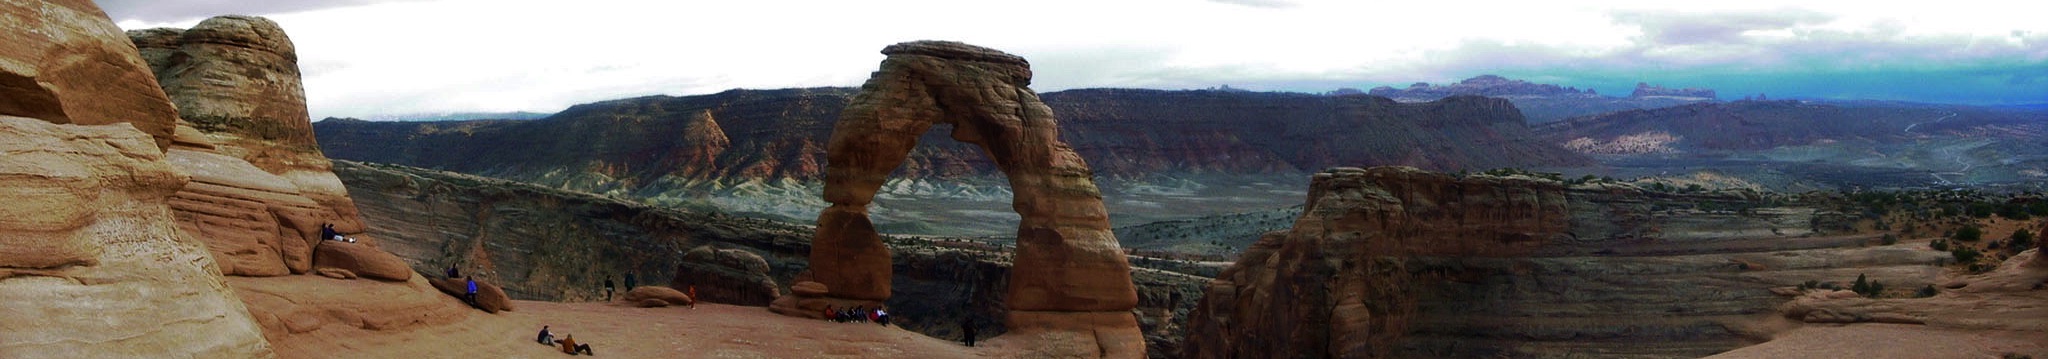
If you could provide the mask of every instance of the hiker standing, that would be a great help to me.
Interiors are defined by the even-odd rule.
[[[973,323],[973,319],[970,317],[963,321],[961,325],[962,331],[963,332],[966,346],[973,347],[974,345],[976,332]]]
[[[467,288],[465,299],[471,306],[480,306],[477,301],[478,287],[473,278],[466,278]]]
[[[607,275],[603,283],[605,290],[605,297],[606,301],[611,301],[615,288],[614,283],[611,278]]]
[[[633,273],[626,273],[624,276],[624,281],[625,287],[629,291],[637,287],[636,275]]]

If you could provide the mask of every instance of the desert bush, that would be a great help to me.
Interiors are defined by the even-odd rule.
[[[1973,248],[1963,246],[1959,246],[1951,251],[1952,255],[1957,261],[1959,263],[1974,263],[1977,259],[1981,257],[1981,253]]]
[[[1932,297],[1939,293],[1938,291],[1933,285],[1929,284],[1915,292],[1915,296],[1918,298],[1923,298]]]
[[[1888,233],[1883,236],[1881,244],[1886,245],[1894,245],[1898,243],[1899,237],[1895,234]]]
[[[1983,234],[1982,229],[1974,225],[1968,225],[1956,230],[1952,238],[1958,241],[1969,242],[1973,242],[1982,239]]]

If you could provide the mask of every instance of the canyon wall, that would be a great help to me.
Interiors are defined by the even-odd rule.
[[[1338,169],[1314,177],[1306,208],[1292,229],[1265,235],[1210,284],[1193,316],[1185,354],[1189,357],[1566,357],[1574,355],[1629,357],[1699,357],[1769,340],[1779,321],[1776,307],[1789,299],[1776,291],[1808,281],[1841,282],[1865,274],[1893,285],[1922,286],[1939,280],[1944,253],[1913,245],[1877,245],[1879,234],[1857,232],[1853,218],[1792,199],[1741,192],[1686,194],[1644,191],[1631,185],[1599,181],[1572,185],[1533,177],[1453,176],[1402,168]]]

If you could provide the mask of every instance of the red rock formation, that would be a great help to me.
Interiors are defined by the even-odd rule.
[[[0,3],[0,28],[9,29],[7,45],[0,48],[0,57],[8,60],[0,69],[0,115],[22,116],[60,124],[94,125],[128,123],[152,136],[159,151],[169,147],[174,131],[175,109],[162,91],[153,86],[148,66],[139,58],[133,46],[124,42],[121,30],[109,21],[96,5],[83,0]]]
[[[204,245],[177,229],[165,199],[190,180],[166,162],[163,150],[171,143],[175,109],[149,79],[139,57],[104,13],[87,0],[0,2],[0,81],[0,203],[0,267],[0,319],[0,357],[145,357],[175,355],[202,357],[265,357],[273,355],[247,309],[223,281]]]
[[[1184,355],[1196,358],[1258,357],[1386,357],[1416,311],[1411,282],[1416,281],[1399,258],[1413,256],[1505,256],[1525,253],[1564,234],[1569,222],[1564,187],[1554,182],[1488,177],[1464,179],[1402,167],[1380,167],[1367,170],[1344,168],[1315,175],[1304,213],[1291,230],[1267,234],[1211,283],[1193,317]]]
[[[693,299],[719,303],[754,306],[767,306],[779,296],[778,285],[769,274],[770,268],[766,260],[755,254],[739,249],[716,249],[707,246],[694,249],[685,254],[676,269],[676,275],[670,286],[674,288],[697,288],[699,297]]]
[[[189,30],[153,29],[127,32],[182,116],[172,139],[171,160],[193,176],[193,184],[173,197],[172,206],[178,211],[181,228],[207,241],[228,275],[265,276],[307,273],[311,268],[321,226],[332,223],[342,233],[360,233],[364,226],[354,205],[314,141],[301,86],[294,45],[275,22],[260,17],[225,16],[208,19]],[[367,277],[403,280],[399,273],[387,270],[376,273],[355,272]]]
[[[1129,311],[1136,306],[1137,298],[1126,261],[1108,227],[1108,217],[1086,163],[1058,137],[1058,125],[1051,112],[1027,86],[1032,76],[1026,60],[1006,53],[960,43],[927,41],[896,44],[882,50],[889,56],[840,117],[829,145],[824,198],[833,205],[821,213],[810,259],[812,277],[830,288],[829,297],[880,302],[890,296],[891,258],[867,216],[867,207],[890,173],[902,164],[922,135],[939,123],[951,125],[953,139],[981,146],[1007,176],[1015,194],[1013,206],[1022,217],[1017,236],[1018,248],[1005,299],[1011,330],[1022,332],[1042,331],[1078,335],[1018,335],[1028,341],[1059,337],[1063,348],[1089,348],[1080,352],[1121,357],[1143,355],[1143,340]],[[1054,353],[1053,346],[1027,349]]]
[[[495,313],[512,310],[510,299],[500,286],[484,281],[476,281],[478,289],[475,307],[488,313]],[[458,299],[464,298],[467,294],[468,279],[432,278],[427,281],[441,292]]]
[[[361,277],[391,281],[407,281],[415,274],[404,261],[389,253],[374,247],[366,242],[351,243],[343,242],[327,241],[317,247],[313,257],[319,268],[337,268],[347,270]]]
[[[651,301],[662,303],[661,307],[670,305],[685,306],[694,304],[695,300],[689,296],[673,288],[658,286],[641,286],[628,290],[621,298],[626,303],[647,307],[641,303]]]

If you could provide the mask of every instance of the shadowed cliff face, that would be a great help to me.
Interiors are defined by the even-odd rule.
[[[422,273],[438,273],[452,263],[471,273],[499,279],[507,293],[518,300],[600,300],[602,276],[634,272],[642,284],[685,283],[676,273],[718,263],[688,263],[691,251],[704,246],[749,252],[765,260],[769,277],[785,286],[807,267],[810,227],[728,216],[702,210],[663,209],[610,198],[507,181],[409,167],[336,161],[336,170],[356,198],[366,221],[378,224],[368,229],[381,245]],[[1004,292],[1011,263],[1008,255],[993,248],[957,245],[950,242],[883,237],[894,253],[892,297],[887,303],[899,326],[939,338],[958,339],[959,322],[972,315],[984,339],[1004,332]],[[1138,314],[1153,357],[1168,357],[1184,336],[1180,330],[1205,278],[1143,268],[1132,272],[1139,296]],[[711,287],[723,279],[696,280],[706,298],[716,299]]]
[[[1192,320],[1186,352],[1189,357],[1567,357],[1573,355],[1632,357],[1699,357],[1767,340],[1783,298],[1771,291],[1810,280],[1841,281],[1866,273],[1885,282],[1915,287],[1937,281],[1944,253],[1926,250],[1924,245],[1866,246],[1878,241],[1879,234],[1856,234],[1848,217],[1801,202],[1762,198],[1740,192],[1697,194],[1646,192],[1629,185],[1606,183],[1572,185],[1526,177],[1452,176],[1399,168],[1341,169],[1315,176],[1306,208],[1292,229],[1266,234],[1208,286]]]

